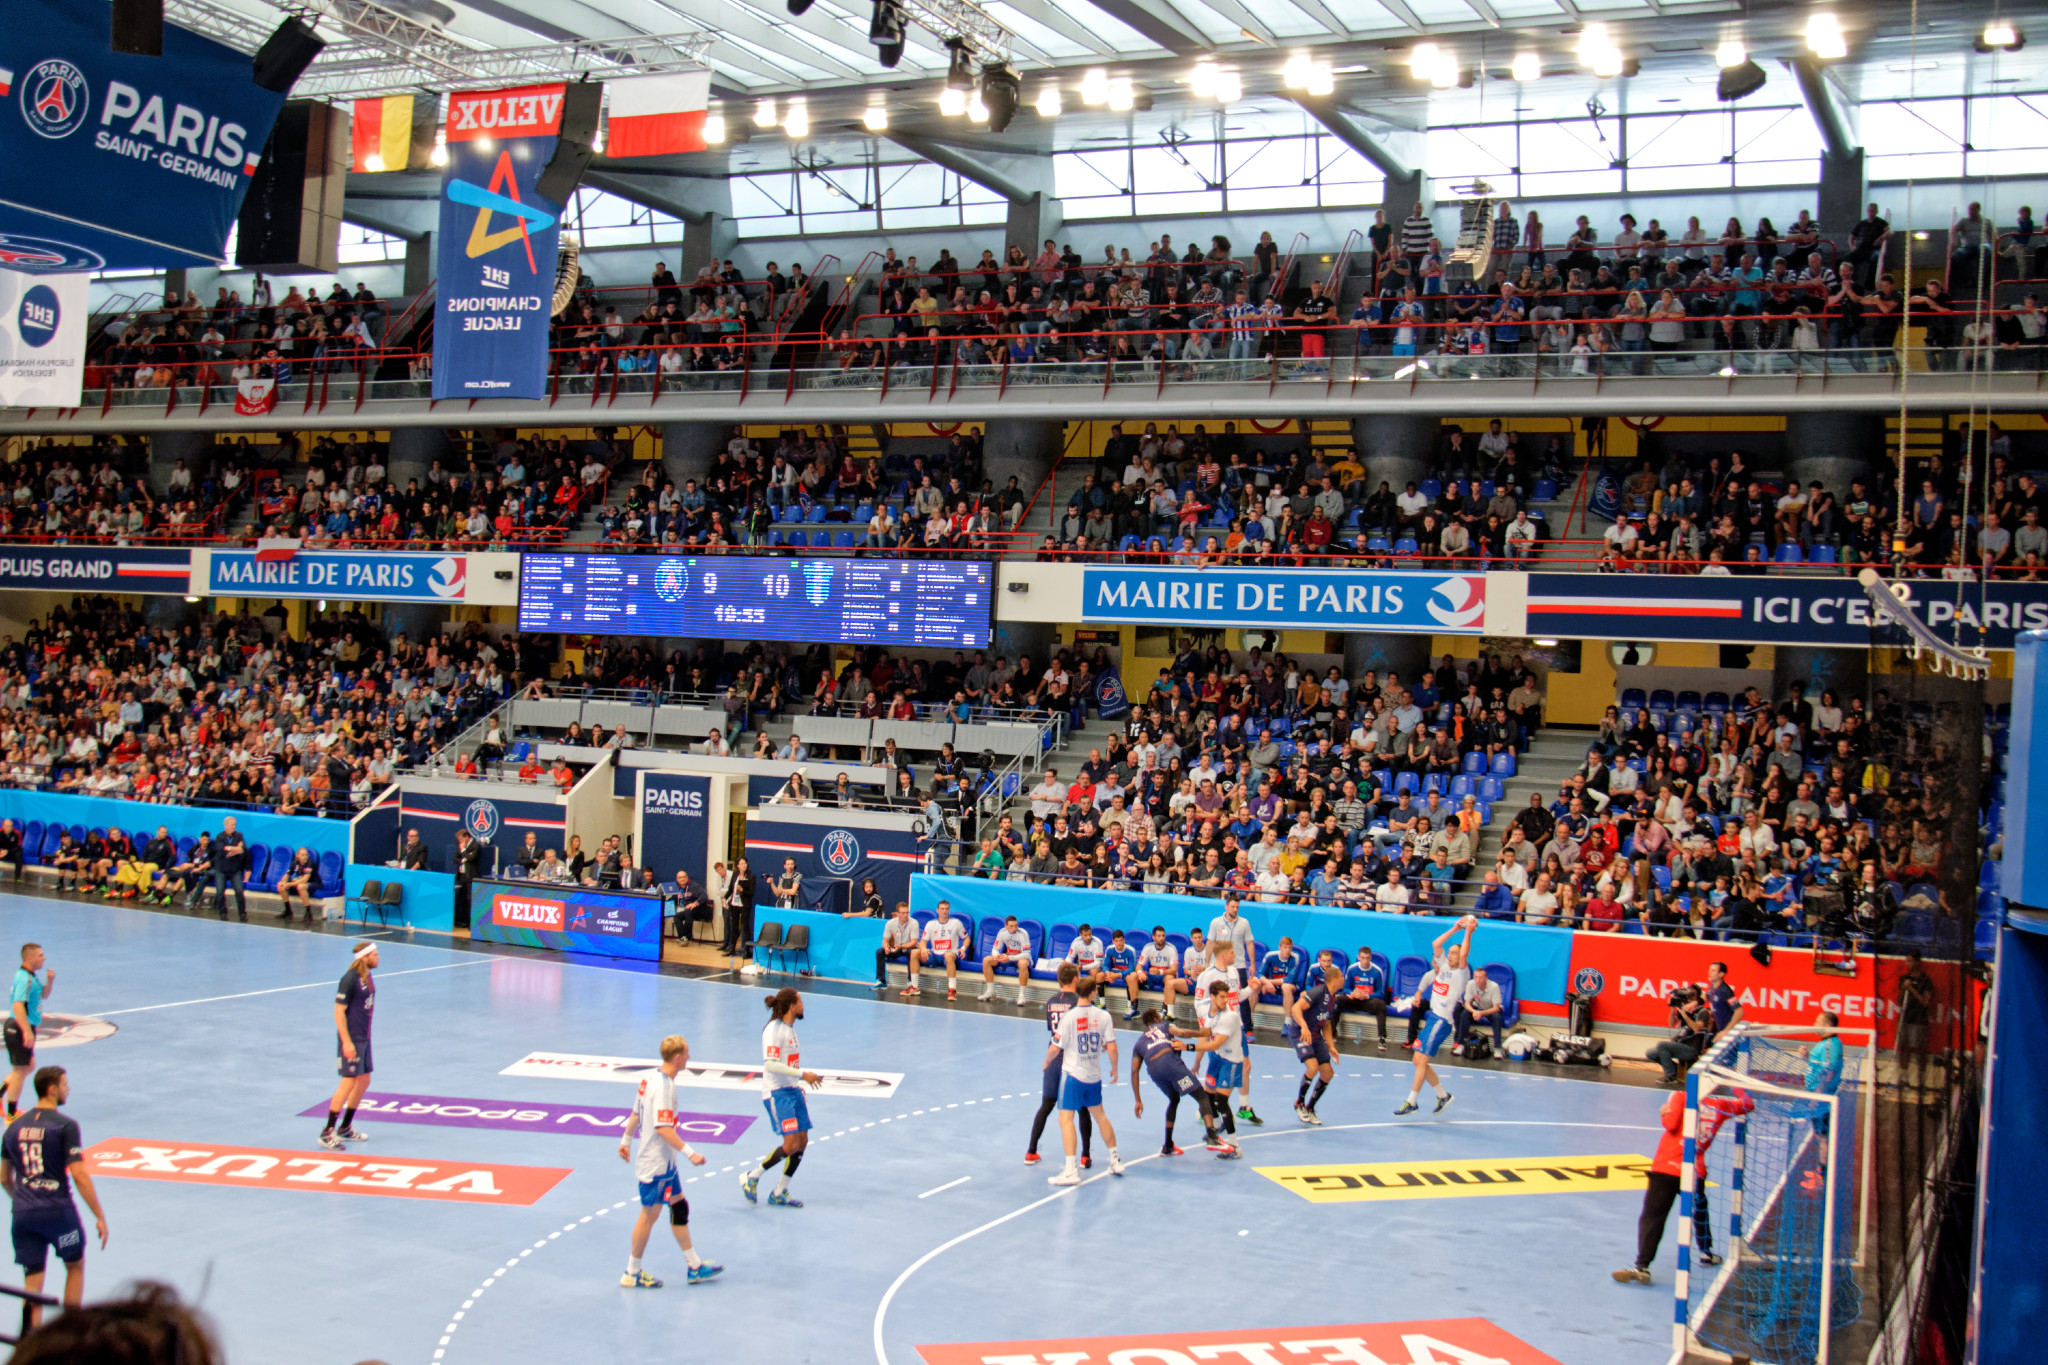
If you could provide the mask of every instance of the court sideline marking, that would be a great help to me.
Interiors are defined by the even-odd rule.
[[[880,1299],[873,1322],[872,1339],[877,1365],[892,1365],[883,1342],[886,1314],[896,1294],[918,1270],[956,1246],[1111,1176],[1106,1170],[1085,1178],[1079,1185],[1058,1190],[951,1239],[921,1256],[900,1274]],[[1626,1131],[1662,1131],[1641,1125],[1546,1121],[1490,1120],[1454,1120],[1425,1126],[1444,1127],[1521,1126],[1610,1129]],[[1400,1122],[1378,1122],[1289,1129],[1241,1135],[1240,1142],[1285,1136],[1418,1126]],[[1125,1162],[1125,1169],[1161,1158],[1159,1153],[1152,1152]]]
[[[188,1000],[105,1011],[90,1011],[90,1017],[103,1018],[140,1012],[147,1012],[199,1004],[220,1002],[321,987],[332,988],[334,983],[330,981],[315,982]],[[377,972],[378,980],[414,974],[444,970],[487,963],[495,959],[483,957],[429,967]]]

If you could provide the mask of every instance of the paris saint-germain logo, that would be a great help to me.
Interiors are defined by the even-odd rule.
[[[1578,995],[1584,997],[1597,997],[1604,989],[1604,976],[1598,969],[1591,967],[1582,967],[1572,977],[1572,989]]]
[[[500,815],[494,804],[490,800],[480,798],[470,803],[464,814],[464,825],[476,839],[489,842],[500,828]]]
[[[860,861],[860,846],[855,836],[847,830],[835,829],[825,833],[818,846],[820,859],[826,871],[834,875],[845,875],[851,872]]]
[[[48,59],[32,67],[21,84],[20,107],[25,121],[32,131],[47,139],[61,139],[74,133],[84,124],[89,111],[90,99],[88,82],[78,67],[63,59]]]

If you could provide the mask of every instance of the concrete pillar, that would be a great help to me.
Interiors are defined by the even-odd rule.
[[[424,487],[427,473],[435,460],[445,461],[449,447],[448,430],[440,427],[396,428],[391,431],[387,457],[388,477],[401,492],[409,479],[419,479]]]
[[[1395,239],[1398,244],[1400,223],[1411,214],[1416,203],[1423,202],[1426,211],[1432,204],[1426,177],[1422,171],[1415,170],[1402,177],[1385,175],[1382,202],[1389,220],[1395,227]]]
[[[177,596],[148,596],[143,598],[143,613],[146,624],[153,628],[161,628],[174,635],[189,624],[195,624],[199,621],[202,607]]]
[[[1885,417],[1877,413],[1826,411],[1798,411],[1786,415],[1786,478],[1803,486],[1818,481],[1840,499],[1846,495],[1853,480],[1869,478],[1874,463],[1885,455]]]
[[[1006,622],[997,620],[992,631],[991,656],[1007,657],[1013,661],[1027,654],[1039,665],[1049,661],[1058,648],[1058,631],[1056,625],[1037,622]]]
[[[446,617],[446,608],[437,604],[409,603],[386,603],[383,608],[382,619],[387,635],[394,638],[402,632],[414,643],[428,642],[437,639],[441,633]]]
[[[185,268],[166,270],[164,281],[164,293],[167,298],[173,298],[182,301],[189,287],[188,273]]]
[[[1395,671],[1404,685],[1412,686],[1431,665],[1431,636],[1422,634],[1400,634],[1384,632],[1356,632],[1343,635],[1345,673],[1349,678],[1356,679],[1369,669],[1375,671],[1383,682],[1389,670]]]
[[[1442,424],[1437,417],[1425,414],[1375,413],[1352,418],[1354,448],[1365,470],[1367,493],[1375,492],[1384,479],[1398,495],[1409,481],[1420,483],[1431,471]]]
[[[715,212],[707,212],[701,220],[686,220],[680,249],[679,266],[675,272],[677,279],[687,285],[704,266],[718,264],[732,239],[732,232],[724,216]]]
[[[1774,651],[1773,696],[1783,698],[1789,695],[1789,686],[1795,682],[1804,683],[1806,700],[1817,706],[1824,691],[1833,690],[1839,704],[1846,705],[1848,697],[1864,695],[1867,679],[1867,651],[1780,645]]]
[[[435,259],[435,234],[431,231],[406,241],[402,288],[404,295],[411,297],[424,292],[430,287],[434,277]]]
[[[1864,148],[1857,147],[1838,155],[1822,153],[1815,218],[1833,235],[1838,247],[1846,254],[1850,227],[1864,218],[1868,189]]]
[[[1056,237],[1063,223],[1062,202],[1049,193],[1038,192],[1010,200],[1006,225],[1006,243],[1023,246],[1028,257],[1035,258],[1048,238]]]
[[[1060,457],[1065,441],[1064,423],[1057,421],[1010,419],[991,420],[986,427],[983,448],[984,476],[998,493],[1005,488],[1010,477],[1016,477],[1027,508]],[[1049,516],[1055,521],[1064,508],[1052,508]]]
[[[672,422],[661,427],[662,459],[666,474],[680,491],[686,479],[695,478],[701,488],[707,484],[709,468],[730,437],[733,428],[726,424],[709,422]]]
[[[169,486],[169,477],[177,462],[182,459],[197,481],[204,473],[212,438],[209,433],[189,431],[170,431],[151,434],[149,438],[149,480],[153,492],[161,496]]]

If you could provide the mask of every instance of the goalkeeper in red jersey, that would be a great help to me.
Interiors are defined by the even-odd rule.
[[[1665,1130],[1655,1155],[1638,1224],[1638,1250],[1634,1265],[1613,1271],[1616,1282],[1648,1284],[1652,1282],[1651,1265],[1657,1254],[1671,1208],[1681,1192],[1684,1136],[1685,1095],[1681,1092],[1669,1095],[1660,1116]],[[1755,1101],[1745,1093],[1734,1091],[1714,1095],[1702,1101],[1696,1134],[1695,1189],[1693,1211],[1694,1243],[1700,1265],[1720,1265],[1721,1258],[1713,1254],[1705,1165],[1706,1152],[1726,1120],[1754,1111]]]

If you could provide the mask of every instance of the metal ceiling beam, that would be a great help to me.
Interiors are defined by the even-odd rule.
[[[585,173],[583,184],[679,219],[686,224],[702,226],[721,213],[730,216],[730,193],[727,180],[671,174],[628,173],[616,170],[592,168]],[[695,186],[702,192],[687,198],[680,191]]]
[[[980,185],[1014,203],[1030,201],[1035,195],[1051,195],[1050,165],[1045,159],[987,152],[978,148],[966,148],[919,134],[892,128],[881,136],[933,164]]]
[[[1409,167],[1376,133],[1366,127],[1353,112],[1338,105],[1332,99],[1289,92],[1286,96],[1302,107],[1330,133],[1381,171],[1389,181],[1407,181],[1418,177],[1420,167]]]
[[[1098,34],[1057,6],[1041,0],[1008,0],[1020,13],[1041,23],[1100,56],[1112,57],[1117,55],[1117,49],[1111,41]],[[1060,61],[1049,61],[1048,65],[1058,67]]]
[[[1804,102],[1829,155],[1838,159],[1853,155],[1858,149],[1857,140],[1850,130],[1849,116],[1853,115],[1855,104],[1830,81],[1825,68],[1812,57],[1794,57],[1790,63],[1800,88]]]
[[[1239,25],[1240,29],[1267,45],[1276,45],[1279,41],[1270,28],[1237,0],[1207,0],[1208,4],[1225,18]]]
[[[1088,0],[1093,6],[1137,32],[1152,42],[1177,56],[1190,57],[1208,51],[1211,46],[1207,39],[1182,16],[1159,0]]]

